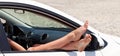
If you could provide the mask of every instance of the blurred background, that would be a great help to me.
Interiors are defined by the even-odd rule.
[[[101,32],[112,35],[119,36],[120,38],[120,0],[34,0],[36,1],[50,6],[62,11],[63,12],[64,12],[84,22],[86,20],[90,21],[89,22],[89,25]]]

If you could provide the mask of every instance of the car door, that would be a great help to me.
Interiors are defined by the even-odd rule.
[[[39,7],[28,4],[18,3],[7,2],[2,4],[2,1],[1,4],[1,8],[2,12],[0,14],[1,15],[3,16],[0,16],[1,18],[5,18],[11,25],[12,23],[12,26],[15,26],[25,34],[27,34],[28,37],[32,38],[39,39],[38,42],[42,43],[46,43],[57,39],[65,35],[73,30],[79,26],[80,26],[80,25],[73,21],[65,17],[63,16],[65,15],[60,15],[52,11],[50,11],[40,7],[39,5]],[[8,56],[34,56],[32,55],[37,56],[49,56],[47,55],[52,56],[64,56],[62,55],[67,56],[80,56],[78,55],[85,56],[89,56],[87,55],[96,56],[101,56],[101,53],[98,51],[85,51],[81,52],[75,51],[2,51],[3,55]],[[12,36],[15,37],[16,37],[16,35]],[[18,33],[17,31],[16,33]]]

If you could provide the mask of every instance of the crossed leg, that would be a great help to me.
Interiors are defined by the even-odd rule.
[[[85,38],[84,38],[80,40],[80,37],[85,33],[88,26],[88,22],[86,21],[84,25],[74,30],[68,34],[61,38],[51,42],[44,44],[36,44],[32,47],[28,48],[28,51],[33,51],[46,50],[53,50],[58,49],[71,50],[76,50],[83,51],[87,45],[88,45],[91,40],[91,36],[90,35],[86,35]]]

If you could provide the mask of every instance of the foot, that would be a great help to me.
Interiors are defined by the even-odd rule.
[[[83,51],[90,42],[92,37],[90,36],[92,35],[86,34],[85,38],[84,38],[80,40],[77,48],[78,48],[78,51],[81,51],[79,52]]]
[[[77,41],[74,41],[62,47],[62,50],[74,50],[83,51],[90,42],[91,40],[91,36],[88,34],[86,34],[85,38],[82,39]]]
[[[85,33],[88,27],[88,21],[86,21],[84,25],[78,28],[72,32],[70,33],[74,33],[75,37],[74,35],[73,41],[77,41],[80,40],[81,36]]]

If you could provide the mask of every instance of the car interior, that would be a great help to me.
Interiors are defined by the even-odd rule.
[[[2,29],[1,28],[4,28],[5,31],[4,31],[0,31],[0,34],[3,33],[4,36],[0,35],[1,38],[2,36],[2,38],[5,37],[3,41],[3,42],[0,42],[0,44],[2,43],[6,41],[5,45],[8,45],[8,47],[5,47],[4,46],[2,47],[0,47],[0,49],[3,49],[3,47],[5,48],[8,48],[9,50],[4,49],[6,50],[4,51],[12,51],[10,50],[15,51],[13,50],[12,50],[7,42],[7,39],[6,38],[8,37],[16,42],[25,48],[26,48],[26,49],[34,44],[44,44],[57,39],[65,35],[73,30],[74,29],[68,28],[61,28],[47,27],[34,27],[30,28],[24,27],[16,24],[10,23],[13,22],[6,19],[10,19],[9,15],[7,18],[4,14],[3,16],[3,13],[0,13],[1,17],[0,15],[0,18],[6,20],[6,23],[0,24],[4,26],[0,27],[0,28],[1,30],[4,30]],[[85,51],[92,51],[97,50],[102,48],[104,47],[99,46],[99,42],[98,42],[96,37],[93,33],[88,30],[87,31],[82,37],[83,38],[86,33],[90,33],[92,36],[93,37],[91,42],[90,43],[86,48]],[[1,10],[0,10],[0,11],[4,12]],[[59,51],[58,49],[57,51]]]

